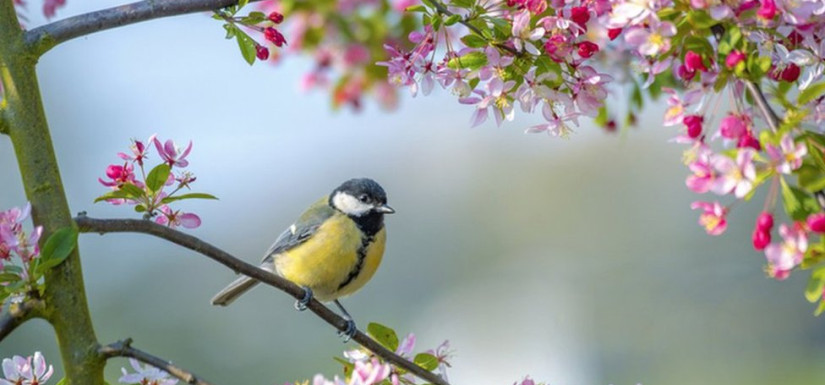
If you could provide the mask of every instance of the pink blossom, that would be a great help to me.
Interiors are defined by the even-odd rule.
[[[819,212],[820,213],[815,213],[808,216],[806,222],[810,230],[817,233],[821,234],[825,233],[825,213]]]
[[[551,90],[543,83],[551,77],[551,73],[544,73],[538,76],[535,75],[536,67],[532,67],[524,76],[524,80],[514,94],[514,98],[520,102],[521,107],[524,112],[531,113],[542,99],[548,97]]]
[[[488,109],[491,107],[498,126],[505,119],[509,121],[513,120],[514,116],[514,110],[507,94],[514,86],[515,82],[511,80],[506,82],[496,77],[491,80],[486,84],[487,92],[477,90],[474,92],[481,97],[471,97],[458,99],[461,104],[476,104],[476,110],[471,118],[471,126],[475,127],[486,121],[488,114]]]
[[[545,41],[544,48],[546,54],[553,60],[557,62],[564,62],[569,55],[573,52],[574,46],[572,37],[563,33],[554,33]]]
[[[488,47],[484,50],[487,57],[487,64],[479,70],[479,78],[485,81],[495,77],[501,79],[503,79],[506,68],[513,64],[514,58],[511,56],[506,55],[502,56],[498,49],[493,47]]]
[[[98,181],[105,186],[117,189],[125,183],[129,183],[136,184],[134,170],[134,166],[126,162],[124,165],[109,165],[106,169],[105,175],[112,181],[108,181],[98,178]]]
[[[121,369],[123,375],[119,378],[118,382],[126,384],[142,384],[165,385],[173,385],[177,384],[178,380],[173,378],[166,372],[151,365],[147,364],[143,366],[134,358],[129,359],[130,364],[135,371],[134,373],[130,373],[124,368]]]
[[[684,63],[685,67],[690,71],[694,72],[696,71],[700,71],[704,72],[708,70],[703,61],[702,56],[692,51],[687,51],[685,56]]]
[[[746,195],[753,189],[756,177],[755,165],[751,162],[755,151],[749,148],[743,148],[738,151],[736,162],[724,155],[719,154],[711,156],[711,165],[719,173],[712,188],[713,192],[724,195],[733,191],[736,198],[742,198]]]
[[[513,43],[516,50],[520,52],[524,50],[534,55],[539,55],[540,53],[533,43],[530,41],[536,41],[545,35],[545,29],[540,27],[530,30],[531,13],[526,9],[515,14],[512,27]]]
[[[710,235],[721,235],[726,229],[727,223],[726,221],[727,209],[718,202],[710,202],[696,201],[691,204],[691,209],[701,209],[703,211],[699,218],[699,224],[705,228],[706,232]]]
[[[785,134],[781,140],[778,148],[770,144],[766,144],[766,151],[771,159],[776,168],[777,172],[785,174],[789,174],[794,170],[798,169],[802,164],[803,158],[807,153],[807,148],[804,143],[794,143],[793,137],[789,134]]]
[[[761,4],[759,9],[757,11],[757,16],[762,19],[767,20],[772,20],[775,16],[777,12],[777,8],[774,0],[761,0]]]
[[[162,146],[160,141],[156,138],[154,138],[153,142],[161,158],[171,167],[180,167],[182,168],[188,166],[188,161],[185,159],[191,151],[192,145],[192,141],[190,141],[187,147],[182,150],[178,147],[175,144],[172,140],[167,140]]]
[[[670,38],[676,34],[676,28],[671,22],[661,22],[655,21],[650,24],[649,28],[645,28],[637,26],[632,27],[624,32],[625,42],[631,47],[637,48],[637,50],[641,55],[652,56],[656,56],[669,50],[670,48]]]
[[[680,98],[678,93],[674,89],[663,87],[662,91],[669,95],[667,101],[668,109],[666,110],[663,125],[666,126],[671,126],[683,123],[685,110],[686,108],[699,101],[703,94],[701,89],[693,90],[686,92],[683,98]]]
[[[597,72],[593,67],[587,66],[580,66],[577,75],[577,82],[573,84],[574,100],[581,114],[593,117],[597,116],[599,108],[602,106],[608,95],[605,85],[610,82],[613,78],[606,74]]]
[[[725,62],[727,69],[734,69],[738,64],[746,59],[746,55],[742,52],[737,50],[732,50],[728,55]]]
[[[121,152],[117,154],[121,159],[128,161],[134,162],[141,166],[143,165],[143,161],[146,159],[148,151],[148,146],[142,142],[133,139],[130,148],[132,154],[130,155]],[[151,143],[155,141],[156,135],[151,135],[146,143]]]
[[[779,231],[782,238],[782,243],[770,243],[765,249],[765,253],[768,263],[768,272],[770,276],[779,280],[783,280],[789,276],[792,269],[803,261],[808,245],[808,238],[807,234],[801,226],[797,225],[789,226],[781,223]]]
[[[702,151],[693,162],[689,163],[688,168],[694,173],[686,178],[686,184],[689,189],[697,193],[704,193],[710,190],[716,182],[716,173],[710,163],[710,151]]]
[[[199,227],[201,224],[201,219],[196,214],[190,213],[184,213],[179,210],[174,211],[164,204],[163,206],[160,206],[160,214],[155,218],[155,222],[159,224],[169,226],[167,227],[174,228],[180,226],[191,229]]]
[[[737,140],[748,131],[748,125],[745,116],[732,113],[721,120],[720,125],[720,134],[727,139]]]
[[[49,380],[53,373],[53,366],[47,364],[42,354],[38,351],[32,356],[27,357],[17,356],[10,358],[4,358],[2,362],[2,368],[5,379],[0,379],[0,385],[33,385],[44,384]]]

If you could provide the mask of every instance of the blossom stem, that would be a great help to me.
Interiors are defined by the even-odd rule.
[[[172,364],[172,362],[131,347],[132,339],[127,337],[126,339],[101,347],[98,350],[101,355],[107,359],[115,357],[126,357],[133,358],[162,370],[179,379],[189,384],[198,385],[211,385],[211,383],[201,379],[197,375]]]
[[[80,232],[93,233],[137,232],[155,236],[197,252],[233,270],[276,288],[299,300],[304,297],[305,292],[303,288],[285,279],[243,261],[220,249],[198,238],[153,222],[145,220],[125,219],[99,219],[91,218],[82,213],[74,219]],[[376,355],[430,383],[437,385],[450,385],[439,376],[407,360],[382,346],[376,341],[357,329],[351,339],[376,354]],[[349,325],[346,320],[313,298],[307,305],[307,308],[340,331],[345,331]]]
[[[186,0],[166,1],[146,0],[88,13],[56,21],[25,32],[24,40],[29,52],[36,56],[40,56],[56,46],[69,40],[96,32],[145,21],[159,18],[220,9],[237,4],[239,0]]]
[[[29,319],[42,316],[42,312],[45,304],[40,300],[28,300],[18,304],[12,304],[7,311],[0,319],[0,342],[4,339],[20,325]]]

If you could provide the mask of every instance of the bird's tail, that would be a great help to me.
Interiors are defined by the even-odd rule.
[[[257,285],[260,282],[248,276],[242,276],[231,283],[214,296],[211,301],[212,305],[226,306],[230,304],[241,295]],[[274,268],[269,264],[265,264],[260,266],[261,269],[272,272]]]

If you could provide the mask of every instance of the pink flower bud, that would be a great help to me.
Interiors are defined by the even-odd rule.
[[[754,249],[759,250],[763,250],[769,245],[771,240],[771,236],[769,232],[763,230],[755,229],[752,235],[752,242]]]
[[[586,28],[586,23],[590,20],[590,15],[587,7],[583,6],[573,7],[572,6],[570,20],[575,22],[583,28]]]
[[[777,12],[777,8],[774,0],[762,0],[760,8],[757,11],[757,16],[763,19],[768,20],[772,20],[775,16]]]
[[[793,30],[787,37],[790,43],[791,47],[795,47],[801,43],[804,39],[802,35],[796,30]]]
[[[790,82],[794,82],[799,78],[801,70],[797,65],[793,63],[789,63],[782,71],[779,76],[783,81]]]
[[[811,214],[807,219],[807,224],[811,231],[816,232],[821,234],[825,232],[825,213],[819,213]]]
[[[738,139],[747,132],[747,126],[744,121],[740,116],[734,114],[730,114],[721,120],[720,127],[720,131],[722,136],[727,139]]]
[[[622,28],[611,28],[613,29],[608,29],[607,32],[608,36],[611,41],[613,40],[621,34],[622,30]]]
[[[758,229],[764,231],[770,231],[774,224],[773,215],[769,212],[763,212],[758,216],[756,224]]]
[[[279,23],[283,22],[284,18],[283,14],[282,14],[278,12],[272,12],[268,15],[268,19],[272,22],[276,24],[281,24]]]
[[[743,136],[740,137],[737,144],[737,148],[744,148],[748,147],[758,151],[762,150],[761,149],[761,145],[758,139],[755,138],[750,132],[746,132]]]
[[[256,45],[256,55],[258,59],[263,61],[268,59],[270,54],[268,48],[261,45]]]
[[[707,69],[703,62],[702,56],[692,51],[688,51],[685,57],[684,64],[687,69],[692,72],[699,71],[707,71]]]
[[[688,115],[683,118],[683,123],[687,128],[687,133],[690,138],[695,139],[699,137],[702,132],[703,116],[699,115]]]
[[[725,62],[727,69],[731,69],[735,68],[737,64],[743,61],[747,57],[743,52],[736,50],[732,50],[728,55]]]
[[[272,27],[267,27],[264,31],[264,35],[267,40],[271,42],[278,47],[282,47],[286,42],[284,36],[276,29]]]
[[[119,165],[109,165],[106,169],[105,174],[111,179],[115,180],[121,177],[123,173],[124,169],[124,167]]]
[[[579,55],[583,58],[590,58],[594,54],[599,51],[598,45],[589,41],[583,41],[578,43],[578,47],[577,51]]]
[[[680,65],[677,71],[677,75],[683,80],[688,81],[692,80],[695,76],[696,72],[689,69],[684,65]]]

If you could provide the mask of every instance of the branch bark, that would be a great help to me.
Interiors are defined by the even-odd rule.
[[[776,113],[769,104],[759,85],[752,81],[745,81],[745,85],[755,102],[772,131],[776,132],[777,131],[780,119]]]
[[[74,226],[66,198],[43,106],[35,67],[37,59],[26,47],[22,30],[12,1],[0,0],[0,76],[5,92],[4,116],[16,158],[26,196],[31,203],[33,222],[43,226],[41,244],[58,229]],[[88,308],[78,247],[62,263],[46,272],[45,280],[47,284],[43,294],[44,308],[41,315],[52,324],[56,335],[66,377],[71,385],[104,385],[103,368],[105,362],[96,351],[98,344]]]
[[[18,304],[14,304],[10,306],[8,310],[0,319],[0,342],[4,339],[20,325],[29,319],[40,316],[44,307],[43,302],[38,300],[31,300]]]
[[[146,0],[80,15],[64,19],[25,32],[25,42],[31,53],[40,56],[57,45],[72,39],[93,33],[140,22],[159,18],[213,10],[237,4],[239,0]]]
[[[212,384],[200,378],[193,373],[174,365],[172,362],[131,347],[132,339],[128,338],[100,348],[99,352],[103,357],[107,359],[115,357],[129,357],[163,370],[175,377],[186,383],[194,385],[212,385]]]
[[[102,234],[120,232],[133,232],[149,234],[169,241],[204,255],[239,273],[246,275],[280,290],[288,294],[297,300],[303,298],[304,290],[290,281],[275,275],[243,261],[216,247],[195,237],[147,220],[129,219],[97,219],[88,217],[82,213],[74,219],[81,232],[94,232]],[[441,385],[450,385],[439,376],[422,368],[387,349],[358,329],[352,339],[378,356],[432,384]],[[347,325],[346,320],[330,310],[320,302],[313,298],[307,308],[341,332],[345,331]]]

